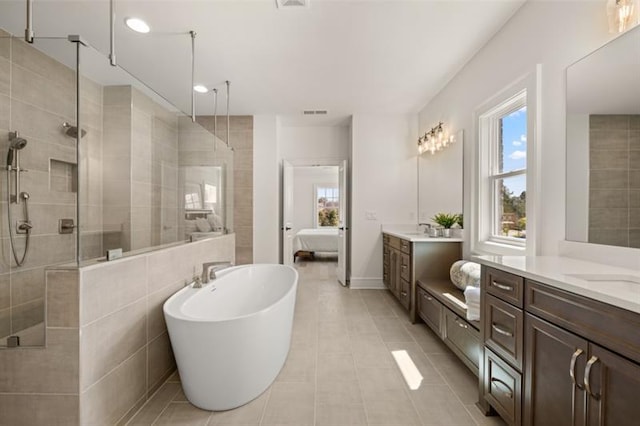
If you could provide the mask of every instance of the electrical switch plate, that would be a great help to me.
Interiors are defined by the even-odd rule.
[[[366,220],[377,220],[377,213],[374,211],[365,211],[365,216]]]
[[[108,262],[109,261],[117,259],[122,257],[122,248],[118,248],[118,249],[107,250],[106,254],[106,258]]]

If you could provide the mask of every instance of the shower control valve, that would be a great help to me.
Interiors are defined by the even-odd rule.
[[[16,222],[16,233],[19,234],[27,234],[33,227],[33,226],[30,221],[25,221],[21,220]]]

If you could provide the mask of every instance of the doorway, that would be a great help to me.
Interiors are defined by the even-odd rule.
[[[283,160],[282,225],[282,258],[284,264],[293,265],[300,261],[330,261],[333,257],[337,263],[336,275],[339,282],[344,286],[348,285],[348,242],[349,237],[348,220],[348,203],[349,197],[347,181],[347,160],[326,161],[321,164],[306,164],[298,162]]]

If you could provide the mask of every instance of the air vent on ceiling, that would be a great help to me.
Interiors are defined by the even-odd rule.
[[[293,9],[308,8],[309,6],[310,0],[276,0],[277,7],[280,9]]]
[[[303,110],[303,115],[327,115],[327,110]]]

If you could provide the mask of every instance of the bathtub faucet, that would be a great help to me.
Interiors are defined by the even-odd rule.
[[[202,283],[208,283],[216,278],[215,272],[233,266],[231,262],[227,261],[218,261],[216,262],[207,262],[203,264]]]

